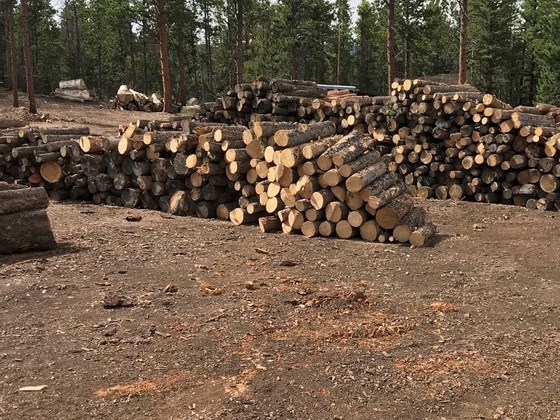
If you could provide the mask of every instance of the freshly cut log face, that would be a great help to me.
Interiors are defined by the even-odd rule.
[[[49,183],[54,184],[60,181],[64,176],[62,167],[58,163],[54,162],[46,162],[41,165],[40,169],[40,173],[43,179]]]

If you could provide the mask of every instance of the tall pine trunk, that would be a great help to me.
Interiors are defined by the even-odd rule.
[[[388,90],[390,93],[392,82],[396,79],[395,63],[394,40],[394,17],[395,13],[394,8],[394,0],[387,0],[387,45],[388,83]]]
[[[170,73],[168,42],[168,32],[166,15],[165,10],[165,0],[157,0],[157,15],[159,39],[160,51],[160,64],[162,77],[164,104],[164,112],[172,113],[172,95]]]
[[[23,41],[24,58],[26,73],[26,79],[27,91],[29,102],[29,112],[35,114],[37,113],[37,108],[35,100],[34,88],[33,73],[31,54],[31,48],[29,24],[29,8],[27,0],[21,0],[22,25]]]
[[[81,61],[81,41],[79,23],[76,3],[74,0],[73,5],[73,11],[74,23],[76,38],[76,57],[77,73],[77,77],[81,77],[82,68]]]
[[[13,11],[14,5],[13,0],[7,0],[6,3],[5,15],[6,35],[6,57],[8,64],[6,71],[8,75],[9,86],[11,87],[13,96],[13,107],[19,107],[18,84],[18,78],[16,54],[14,34],[14,24]]]
[[[5,67],[6,69],[4,82],[9,90],[11,87],[11,75],[9,72],[11,68],[11,57],[10,50],[11,46],[10,41],[10,33],[9,12],[10,6],[11,8],[10,0],[6,0],[4,6],[5,6],[4,13],[5,47]]]
[[[205,0],[203,3],[203,16],[205,39],[205,48],[206,54],[205,58],[206,64],[206,91],[205,93],[209,92],[213,94],[214,85],[213,80],[212,50],[212,30],[210,18],[210,9],[209,0]]]
[[[177,50],[179,69],[179,77],[178,96],[178,100],[183,106],[186,105],[187,99],[187,95],[186,80],[187,76],[186,72],[185,53],[185,49],[183,43],[179,42]]]
[[[458,83],[462,84],[466,83],[467,79],[467,67],[468,69],[467,60],[468,34],[468,0],[459,0],[460,4],[461,17],[460,24],[460,35],[459,58],[459,72]]]
[[[237,26],[236,60],[237,74],[237,84],[243,83],[244,75],[244,66],[243,43],[243,4],[244,0],[237,0],[236,20]]]

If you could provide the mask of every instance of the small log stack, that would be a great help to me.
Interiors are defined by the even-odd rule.
[[[49,198],[44,188],[29,188],[0,182],[0,227],[0,254],[7,254],[31,251],[46,251],[56,248],[56,243],[51,228],[46,209],[49,203]]]

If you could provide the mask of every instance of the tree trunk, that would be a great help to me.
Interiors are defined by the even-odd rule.
[[[466,83],[467,77],[467,56],[468,34],[468,0],[459,0],[460,9],[461,13],[460,30],[459,62],[459,76],[458,83],[462,84]]]
[[[33,72],[31,56],[31,49],[29,25],[29,8],[27,0],[21,0],[22,23],[23,41],[24,57],[26,72],[27,91],[29,102],[29,112],[35,114],[37,113],[37,109],[35,99],[34,89]]]
[[[5,6],[4,11],[4,24],[5,38],[4,36],[5,42],[5,55],[4,57],[5,61],[5,65],[6,71],[4,75],[4,81],[7,88],[10,89],[11,87],[11,83],[10,74],[7,72],[11,69],[11,65],[10,58],[11,60],[10,49],[10,40],[9,19],[10,1],[6,0],[4,6]]]
[[[244,73],[244,67],[243,44],[243,4],[244,0],[237,0],[237,11],[236,15],[237,29],[236,57],[237,75],[237,84],[243,83]]]
[[[182,42],[179,42],[178,49],[177,53],[178,53],[179,72],[178,100],[181,105],[186,105],[187,101],[186,73],[185,54],[185,50]]]
[[[13,10],[13,0],[7,0],[6,5],[6,45],[7,49],[6,54],[10,66],[6,70],[11,75],[11,85],[13,96],[13,107],[15,108],[19,107],[18,82],[17,61],[15,51],[14,27]]]
[[[206,62],[206,76],[207,80],[206,91],[213,91],[213,77],[212,54],[212,29],[211,24],[210,9],[209,0],[205,0],[203,4],[203,16],[205,39],[205,48],[206,52],[205,56]]]
[[[162,77],[164,104],[164,112],[172,113],[172,97],[170,73],[169,55],[168,46],[168,34],[167,21],[165,9],[165,0],[157,0],[157,9],[158,31],[159,35],[160,57],[160,64]]]
[[[394,0],[387,0],[387,52],[388,74],[388,87],[389,93],[391,90],[391,85],[394,80],[396,76],[395,67],[394,37]]]
[[[81,77],[81,42],[79,26],[78,20],[78,16],[76,2],[75,0],[73,3],[73,13],[75,29],[76,39],[76,53],[77,77]]]

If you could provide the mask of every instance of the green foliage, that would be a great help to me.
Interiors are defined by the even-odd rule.
[[[357,85],[362,91],[374,94],[386,94],[386,0],[362,0],[355,14],[348,0],[166,0],[171,72],[174,96],[184,102],[191,95],[208,101],[231,87],[237,80],[238,6],[243,5],[242,27],[243,77],[249,82],[260,75],[285,78],[312,79],[319,82]],[[122,83],[147,93],[161,90],[158,37],[153,0],[66,0],[60,10],[53,10],[49,0],[30,0],[32,50],[37,92],[50,93],[61,79],[81,77],[102,96],[111,97]],[[560,104],[560,0],[470,0],[469,61],[469,81],[511,103],[542,101]],[[459,10],[457,0],[395,0],[396,73],[400,77],[419,77],[457,72]],[[23,68],[21,56],[21,35],[19,31],[16,35],[19,68]],[[4,53],[6,44],[0,43],[0,53]],[[19,23],[19,12],[16,6],[15,19]],[[0,31],[5,22],[0,18]]]
[[[362,91],[370,93],[383,94],[386,92],[386,32],[385,17],[383,13],[383,8],[379,7],[376,8],[372,3],[366,0],[362,0],[357,10],[358,16],[356,27],[356,61],[357,73],[356,82]]]
[[[531,76],[528,84],[530,89],[536,87],[536,101],[545,102],[560,105],[560,0],[525,0],[523,15],[525,20],[524,35],[528,50],[532,59]]]
[[[522,73],[521,64],[518,59],[519,43],[520,39],[519,30],[519,18],[516,0],[471,0],[469,5],[470,25],[469,31],[470,37],[469,57],[470,77],[475,84],[484,90],[497,95],[507,101],[515,103],[518,95],[512,90],[512,83],[517,83],[516,75]]]

